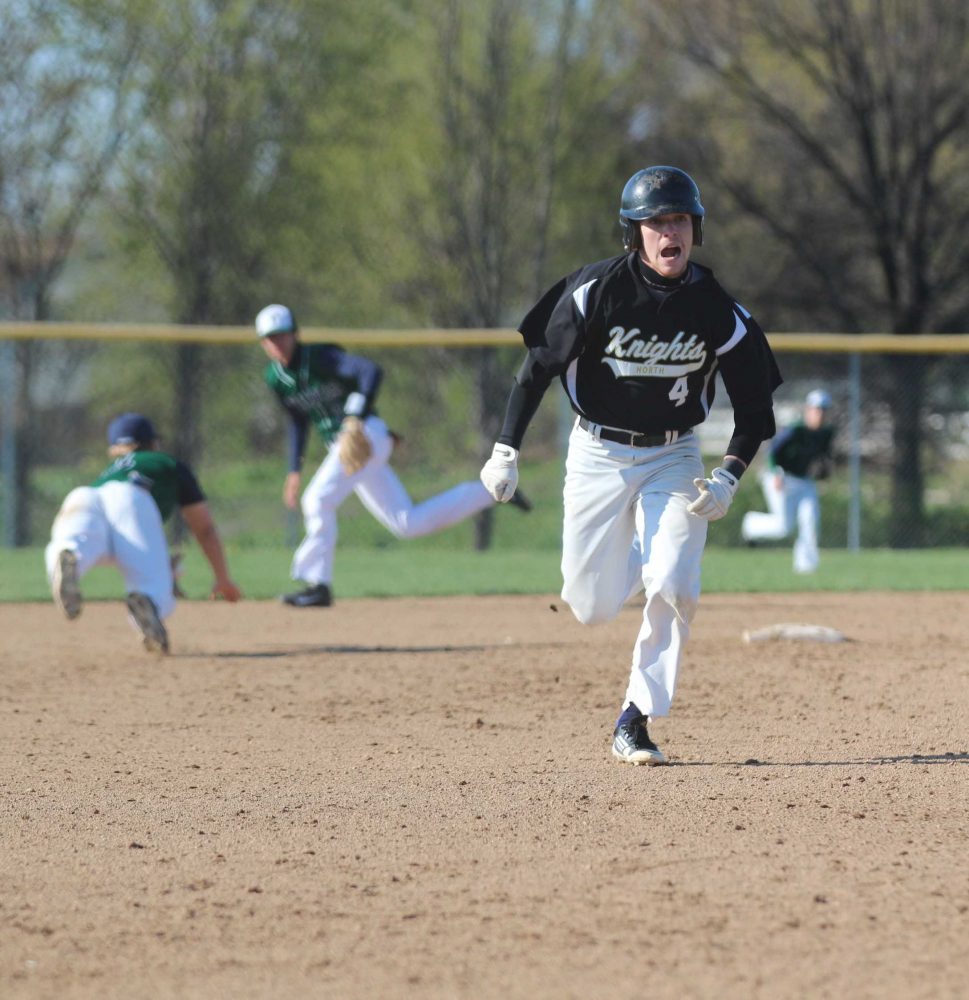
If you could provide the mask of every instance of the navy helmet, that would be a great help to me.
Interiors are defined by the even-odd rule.
[[[690,176],[681,169],[670,166],[652,166],[636,172],[627,182],[622,192],[619,218],[625,248],[630,251],[639,248],[640,232],[636,222],[663,215],[684,213],[693,218],[693,245],[702,245],[704,208],[700,200],[699,188]]]
[[[143,415],[129,411],[118,416],[108,426],[107,435],[108,445],[120,444],[127,445],[132,444],[140,447],[150,445],[158,437],[150,420]]]

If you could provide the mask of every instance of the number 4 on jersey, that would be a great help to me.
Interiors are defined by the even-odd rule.
[[[676,406],[682,406],[686,401],[689,394],[688,381],[687,377],[681,377],[676,379],[669,393],[669,399],[673,401]]]

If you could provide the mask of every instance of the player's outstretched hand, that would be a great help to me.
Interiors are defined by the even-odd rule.
[[[210,599],[216,599],[220,597],[231,603],[237,602],[242,596],[242,592],[232,579],[227,578],[223,580],[217,580],[213,585],[210,595]]]
[[[518,452],[515,448],[499,443],[495,443],[491,457],[482,468],[480,474],[481,481],[492,497],[499,502],[508,502],[514,496],[518,482],[518,470],[517,466]]]
[[[739,485],[739,480],[725,469],[718,467],[712,471],[709,479],[695,479],[694,484],[699,491],[699,496],[687,508],[689,512],[707,521],[718,520],[726,514]]]

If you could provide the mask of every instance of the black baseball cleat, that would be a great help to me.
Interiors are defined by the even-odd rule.
[[[668,763],[665,756],[648,735],[646,718],[642,717],[619,725],[615,728],[612,750],[613,755],[620,761],[633,764],[662,765]]]
[[[532,503],[520,489],[516,489],[516,491],[508,502],[510,505],[515,507],[525,513],[530,512],[533,508]]]
[[[330,607],[333,602],[332,594],[329,586],[322,583],[308,586],[301,591],[281,596],[280,600],[285,604],[296,607]]]

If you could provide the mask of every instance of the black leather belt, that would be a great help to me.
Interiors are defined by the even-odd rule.
[[[656,447],[672,444],[693,430],[659,432],[651,434],[633,432],[597,425],[581,416],[578,421],[580,427],[587,431],[598,439],[619,443],[634,447]]]

